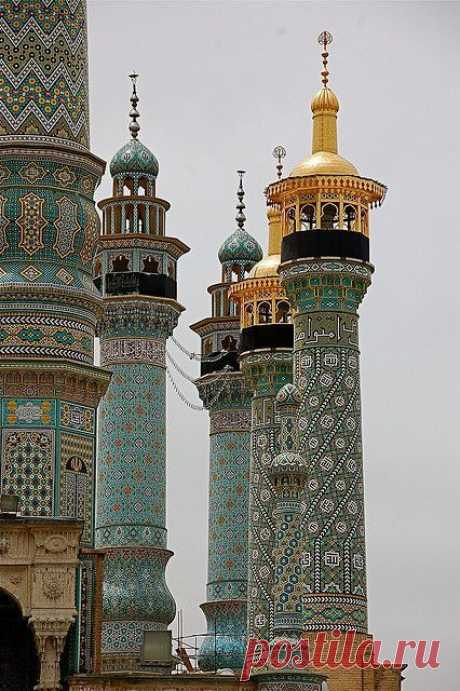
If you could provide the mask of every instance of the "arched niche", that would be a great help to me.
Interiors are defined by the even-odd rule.
[[[40,675],[40,664],[33,633],[22,613],[19,603],[6,591],[0,588],[0,668],[1,672],[0,687],[3,691],[32,691],[39,681]]]

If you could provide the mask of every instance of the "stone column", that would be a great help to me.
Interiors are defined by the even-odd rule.
[[[274,571],[274,565],[272,556],[276,527],[272,516],[274,505],[274,490],[270,475],[270,466],[279,449],[278,443],[279,425],[275,412],[275,397],[280,388],[290,381],[292,368],[292,354],[290,349],[248,351],[241,355],[241,366],[248,388],[253,391],[251,431],[251,453],[249,483],[248,586],[248,621],[247,632],[248,638],[253,637],[271,640],[273,632],[273,621],[274,611],[272,594]]]
[[[281,279],[295,312],[294,382],[303,396],[298,418],[299,450],[308,462],[309,480],[308,486],[309,504],[301,524],[308,536],[308,551],[305,556],[309,567],[305,572],[305,588],[304,611],[306,631],[355,630],[359,633],[367,633],[367,614],[362,443],[361,434],[361,402],[359,368],[358,308],[371,281],[372,266],[362,261],[318,259],[300,259],[281,265]]]
[[[125,669],[138,666],[144,631],[165,630],[175,617],[175,603],[165,581],[165,567],[172,554],[167,548],[166,517],[165,343],[177,323],[178,311],[168,304],[162,304],[154,298],[121,296],[121,298],[106,298],[106,313],[100,327],[102,364],[113,372],[111,384],[101,406],[100,419],[96,543],[105,553],[104,601],[102,654],[104,669]]]
[[[247,535],[249,463],[250,451],[250,395],[245,387],[243,375],[239,372],[218,372],[201,377],[197,382],[200,395],[210,414],[209,505],[208,564],[207,601],[201,607],[207,619],[207,635],[200,649],[199,658],[200,668],[204,671],[226,668],[239,670],[243,667],[246,645],[248,543]]]

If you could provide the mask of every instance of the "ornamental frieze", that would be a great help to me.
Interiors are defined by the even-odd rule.
[[[119,338],[121,339],[110,339],[101,341],[101,365],[106,366],[122,363],[130,364],[134,362],[155,365],[161,367],[166,367],[165,352],[165,341],[162,339]]]

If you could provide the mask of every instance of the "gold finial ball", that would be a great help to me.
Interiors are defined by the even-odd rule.
[[[318,37],[318,42],[319,44],[324,46],[329,44],[333,42],[333,36],[330,32],[326,31],[323,31]]]

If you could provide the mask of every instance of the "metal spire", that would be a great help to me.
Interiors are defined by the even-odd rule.
[[[278,162],[276,167],[278,180],[282,178],[283,165],[282,161],[286,156],[286,149],[282,146],[276,146],[272,153],[273,156]]]
[[[140,130],[140,126],[137,120],[140,116],[137,107],[139,100],[136,87],[137,80],[139,76],[136,72],[129,75],[133,85],[133,92],[130,100],[131,102],[132,108],[129,115],[132,120],[129,126],[130,133],[133,139],[137,138]]]
[[[328,45],[332,43],[333,39],[332,34],[327,31],[323,31],[318,37],[318,43],[323,46],[322,59],[323,57],[323,71],[321,71],[323,87],[327,88],[329,73],[327,68],[328,64],[328,58],[329,54],[327,48]]]
[[[246,219],[244,212],[246,207],[243,201],[245,194],[243,187],[243,177],[246,171],[240,170],[236,171],[240,177],[239,186],[237,191],[238,203],[236,207],[237,209],[237,214],[235,219],[240,230],[245,230],[244,226]]]

